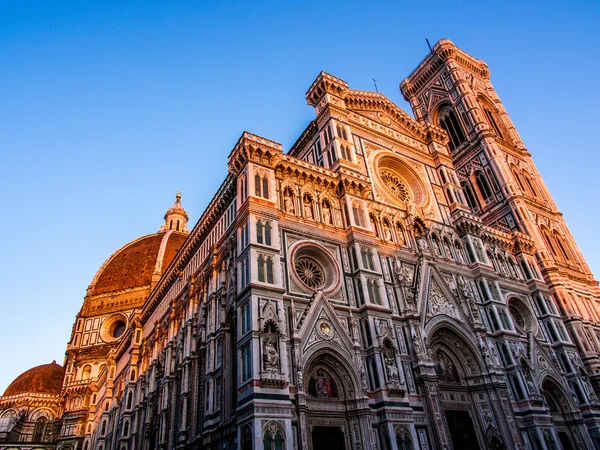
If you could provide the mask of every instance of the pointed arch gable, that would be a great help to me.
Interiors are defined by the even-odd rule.
[[[421,285],[421,291],[418,297],[422,299],[418,312],[421,317],[421,323],[427,324],[440,316],[449,318],[459,323],[470,324],[472,319],[466,315],[453,293],[446,283],[442,275],[435,266],[425,263],[423,270],[423,278],[424,282]],[[442,313],[438,314],[429,314],[434,303],[431,295],[436,295],[432,291],[432,282],[438,286],[434,289],[440,289],[446,301],[452,306],[455,313],[454,315],[450,315]]]
[[[299,359],[299,366],[304,367],[307,360],[313,355],[323,349],[330,349],[334,347],[338,349],[338,353],[344,357],[351,365],[353,364],[352,351],[354,347],[354,343],[348,334],[345,328],[340,322],[334,309],[329,303],[322,292],[318,291],[307,315],[302,324],[299,332],[301,355]],[[324,338],[317,329],[318,323],[324,319],[333,331],[331,339]]]
[[[465,349],[475,365],[469,368],[469,375],[476,375],[485,371],[486,366],[479,349],[479,345],[474,335],[465,328],[462,324],[455,320],[444,316],[432,320],[425,326],[424,333],[428,340],[430,348],[434,348],[439,340],[441,334],[444,330],[448,330],[457,339],[465,345]],[[466,369],[465,367],[465,373],[468,373]],[[468,363],[469,361],[461,361]]]

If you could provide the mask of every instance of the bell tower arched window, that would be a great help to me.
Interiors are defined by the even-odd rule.
[[[440,112],[438,121],[440,126],[447,132],[450,138],[449,147],[452,152],[463,143],[467,139],[455,113],[450,107],[446,107]]]
[[[469,207],[472,211],[476,211],[480,208],[477,201],[472,190],[471,185],[466,181],[462,181],[461,184],[462,189]]]
[[[255,177],[255,195],[258,197],[262,197],[266,199],[270,198],[269,197],[268,179],[266,175],[256,174]]]
[[[475,173],[475,181],[481,195],[486,203],[490,202],[492,200],[493,194],[490,187],[488,182],[485,176],[480,170]]]
[[[487,118],[490,124],[493,128],[497,135],[502,139],[503,139],[503,135],[492,113],[488,108],[484,108],[484,111]]]

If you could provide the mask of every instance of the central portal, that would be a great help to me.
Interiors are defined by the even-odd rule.
[[[445,413],[452,440],[453,447],[457,449],[472,450],[480,450],[473,422],[470,415],[465,411],[446,410]]]
[[[344,435],[342,431],[339,427],[314,426],[312,432],[312,450],[345,450],[344,439]]]

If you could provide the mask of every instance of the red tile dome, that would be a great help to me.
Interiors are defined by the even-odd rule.
[[[61,392],[64,373],[63,367],[53,361],[52,363],[38,366],[28,370],[16,378],[8,387],[4,392],[4,396],[9,396],[28,393],[45,394],[53,394],[57,395]]]
[[[187,237],[187,233],[169,230],[142,237],[127,244],[111,255],[98,271],[87,291],[88,296],[103,294],[152,285],[152,281],[157,279],[169,265]]]

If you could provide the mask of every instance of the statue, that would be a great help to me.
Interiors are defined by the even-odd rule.
[[[425,251],[429,248],[427,240],[422,236],[417,236],[417,240],[418,246],[420,251]]]
[[[399,380],[399,374],[398,369],[395,363],[394,359],[391,355],[387,355],[384,359],[385,361],[386,373],[388,377],[388,379],[392,382],[398,382]]]
[[[277,350],[271,341],[271,338],[269,338],[264,342],[263,349],[263,358],[264,362],[265,370],[269,371],[273,371],[278,369],[279,356]]]
[[[403,264],[399,261],[396,261],[394,269],[395,274],[406,302],[408,306],[413,304],[413,300],[411,292],[413,273],[411,266]]]
[[[368,388],[366,375],[364,367],[362,363],[360,363],[359,370],[360,377],[361,381],[361,385],[364,390],[365,390]]]
[[[323,205],[322,211],[323,213],[323,219],[324,223],[331,225],[332,223],[331,212],[329,207],[326,203],[324,204]]]
[[[307,218],[312,219],[313,217],[312,204],[305,199],[303,203],[304,203],[304,217]]]
[[[295,212],[292,196],[290,195],[289,191],[286,190],[286,192],[284,198],[284,208],[285,212],[292,214],[296,213]]]

